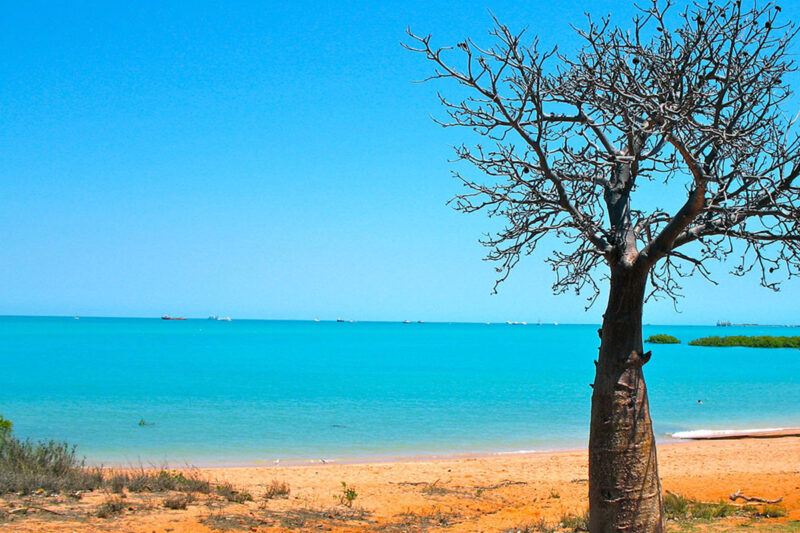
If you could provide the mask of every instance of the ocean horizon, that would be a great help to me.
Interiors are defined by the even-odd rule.
[[[347,460],[440,455],[507,453],[582,448],[588,441],[590,389],[599,341],[596,324],[531,324],[432,322],[303,321],[236,319],[230,322],[201,319],[168,321],[157,318],[15,317],[0,317],[0,414],[13,422],[15,433],[22,438],[63,440],[77,445],[77,452],[92,464],[192,464],[205,466],[320,460]],[[798,335],[798,328],[779,326],[644,326],[644,334],[666,333],[680,338],[681,345],[648,345],[654,355],[645,368],[656,437],[663,442],[676,432],[800,426],[800,384],[793,379],[800,370],[800,357],[796,349],[714,348],[687,346],[689,340],[710,335]]]

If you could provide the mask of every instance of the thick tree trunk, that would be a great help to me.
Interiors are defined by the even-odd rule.
[[[645,269],[615,266],[612,270],[609,300],[601,332],[601,343],[592,398],[589,461],[590,531],[594,533],[624,532],[629,533],[662,533],[666,531],[654,439],[642,366],[650,357],[643,352],[642,329],[642,309],[647,276]]]

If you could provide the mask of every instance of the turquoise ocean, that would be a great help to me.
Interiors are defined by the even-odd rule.
[[[315,460],[381,459],[387,457],[533,451],[583,447],[587,443],[593,362],[599,343],[596,325],[540,325],[236,320],[232,321],[49,317],[0,317],[0,414],[14,422],[16,435],[24,438],[65,440],[78,446],[78,453],[94,464],[232,465]],[[791,349],[707,348],[686,346],[687,341],[706,335],[800,335],[800,329],[779,327],[645,326],[645,334],[666,333],[680,338],[683,345],[652,345],[653,357],[645,369],[657,439],[666,440],[677,431],[790,427],[800,425],[800,351]]]

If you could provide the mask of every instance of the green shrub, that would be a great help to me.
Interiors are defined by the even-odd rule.
[[[92,490],[100,487],[103,481],[102,471],[98,469],[87,469],[83,460],[76,458],[75,447],[63,442],[49,441],[38,442],[22,441],[11,436],[5,436],[0,441],[0,493],[16,492],[27,494],[40,489],[50,492],[85,490]]]
[[[735,347],[774,348],[800,348],[800,336],[786,337],[762,336],[728,336],[724,337],[716,336],[710,336],[697,339],[690,341],[689,345],[694,346],[717,347]]]
[[[357,497],[357,492],[354,487],[348,486],[346,482],[342,481],[341,483],[342,487],[341,493],[337,497],[340,503],[348,507],[352,507],[353,502]]]
[[[197,492],[207,494],[212,491],[212,484],[194,472],[188,474],[168,470],[148,471],[143,468],[135,472],[114,473],[107,477],[100,468],[86,468],[84,460],[77,459],[75,447],[63,442],[49,441],[34,442],[22,441],[11,436],[11,423],[0,416],[0,495],[11,492],[26,494],[42,489],[47,492],[74,492],[80,490],[93,490],[104,486],[117,494],[123,494],[125,487],[132,492],[158,492],[177,491],[187,493]]]
[[[644,341],[645,343],[660,344],[680,344],[681,342],[680,340],[673,336],[665,334],[656,334],[649,337]]]
[[[4,439],[10,437],[12,430],[13,426],[12,422],[6,419],[0,414],[0,439]]]

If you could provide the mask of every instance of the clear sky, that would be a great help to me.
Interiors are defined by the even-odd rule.
[[[577,44],[568,24],[582,22],[584,10],[628,23],[632,2],[570,1],[489,2],[157,2],[2,2],[0,33],[0,314],[147,316],[166,314],[185,316],[229,315],[235,318],[398,320],[599,322],[604,301],[585,313],[583,297],[550,295],[553,276],[540,254],[525,258],[497,295],[490,295],[495,273],[477,240],[491,225],[482,215],[462,216],[444,205],[461,188],[450,176],[451,145],[472,139],[466,132],[438,128],[429,117],[441,114],[433,85],[412,84],[431,69],[422,58],[400,48],[406,26],[448,45],[469,36],[484,39],[491,24],[488,8],[514,29],[524,28],[568,52]],[[644,320],[655,323],[712,323],[717,320],[800,323],[800,280],[789,282],[778,295],[758,287],[756,278],[733,279],[723,266],[713,268],[719,287],[697,279],[687,283],[679,315],[668,301],[648,304]],[[800,10],[787,2],[783,13],[800,21]]]

